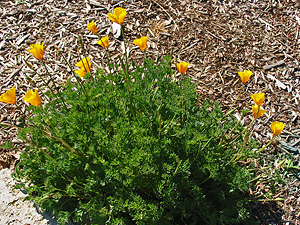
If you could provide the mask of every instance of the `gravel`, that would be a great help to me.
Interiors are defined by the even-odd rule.
[[[59,223],[51,216],[42,212],[35,204],[33,201],[24,200],[27,195],[25,191],[18,189],[14,189],[17,183],[11,176],[11,170],[7,169],[2,169],[0,172],[0,224],[4,224],[17,225],[21,224],[24,225],[39,225],[50,224],[54,225]]]

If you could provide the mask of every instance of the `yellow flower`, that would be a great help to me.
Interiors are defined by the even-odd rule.
[[[252,105],[252,109],[253,115],[254,117],[259,118],[265,113],[267,112],[267,111],[260,108],[260,105],[259,107],[256,103],[255,105]]]
[[[243,70],[245,71],[239,71],[238,73],[241,79],[244,84],[248,81],[250,77],[253,73],[252,72],[248,70]]]
[[[11,104],[15,104],[16,102],[16,93],[15,86],[12,87],[12,88],[8,90],[3,94],[0,97],[0,101],[3,102]]]
[[[97,28],[94,21],[90,22],[87,26],[88,31],[89,30],[95,34],[97,34]]]
[[[39,95],[37,90],[33,91],[34,90],[31,90],[27,91],[27,92],[24,97],[23,100],[35,106],[39,106],[41,103],[41,99]]]
[[[143,36],[139,39],[136,39],[132,42],[135,44],[140,47],[141,50],[145,50],[147,47],[147,42],[148,38],[147,36]]]
[[[280,135],[280,134],[284,128],[285,126],[285,124],[281,122],[276,121],[271,124],[271,129],[273,133],[273,137],[274,136]]]
[[[44,48],[43,50],[44,43],[41,44],[43,45],[38,44],[34,44],[30,45],[30,49],[27,49],[36,59],[40,59],[39,60],[43,58],[44,52]]]
[[[126,16],[126,9],[125,9],[121,7],[118,7],[114,9],[114,14],[110,13],[109,12],[108,17],[111,21],[121,25],[123,24]]]
[[[81,68],[86,68],[84,69],[89,70],[90,67],[91,67],[90,58],[91,57],[88,57],[81,60],[81,61],[74,65]],[[91,71],[87,71],[89,72]]]
[[[98,44],[103,47],[108,47],[109,45],[109,41],[108,36],[104,36],[106,37],[100,38],[102,39],[98,41],[97,44]]]
[[[176,66],[178,70],[181,74],[183,74],[187,71],[189,64],[190,63],[184,62],[179,62],[181,63],[177,63]]]
[[[80,78],[84,76],[85,76],[85,75],[87,72],[90,73],[90,71],[88,67],[86,71],[84,67],[83,67],[79,70],[75,70],[75,74],[76,72]]]
[[[259,106],[261,106],[263,103],[265,95],[265,93],[254,93],[256,94],[252,94],[251,97],[255,103]]]
[[[79,69],[81,70],[75,70],[75,74],[76,72],[80,78],[84,76],[85,76],[86,73],[90,73],[91,64],[90,61],[90,57],[88,57],[81,60],[81,61],[74,65],[81,68]]]

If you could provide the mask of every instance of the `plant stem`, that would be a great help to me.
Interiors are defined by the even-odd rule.
[[[51,122],[50,118],[49,118],[48,114],[44,109],[41,104],[40,107],[44,113],[48,120],[50,124],[50,125],[55,133],[56,135],[56,130],[52,123]]]
[[[83,43],[83,42],[80,36],[78,34],[79,44],[80,44],[83,51],[83,54],[86,60],[87,61],[87,58],[85,50]],[[92,81],[94,81],[91,73],[91,69],[89,63],[87,62],[87,65],[90,72],[90,76],[88,77],[92,78]],[[84,63],[82,61],[83,66],[85,69],[86,72],[87,70]]]
[[[39,77],[48,88],[52,93],[55,97],[55,95],[53,91],[48,84],[41,76],[34,68],[30,63],[25,60],[24,59],[25,64],[32,70],[35,72],[35,75],[36,73]]]
[[[244,86],[244,82],[242,88],[242,89],[239,94],[235,101],[234,102],[231,106],[227,113],[225,114],[223,118],[229,115],[231,112],[230,112],[233,107],[234,106],[241,95],[243,93],[245,85]]]
[[[121,26],[121,30],[123,38],[125,51],[125,67],[123,61],[121,61],[125,75],[127,84],[127,90],[129,98],[131,111],[132,111],[133,117],[137,117],[136,116],[133,109],[132,101],[130,93],[129,82],[129,77],[128,66],[128,62],[127,51],[125,38],[124,31],[122,25]]]
[[[110,62],[111,62],[110,55],[108,49],[109,48],[104,47],[106,56],[108,61],[107,65],[108,65],[109,70],[110,78],[109,77],[111,84],[111,91],[113,91],[113,85],[112,74],[112,70]],[[103,46],[104,44],[102,40]]]
[[[206,67],[208,63],[204,60],[205,61],[204,64],[203,68],[198,79],[200,79],[205,70]]]
[[[76,79],[79,84],[83,90],[84,93],[87,99],[88,102],[89,100],[89,98],[85,88],[84,85],[83,85],[81,80],[76,74],[72,68],[70,64],[60,50],[59,49],[58,53],[61,53],[63,59],[68,66],[73,75]]]
[[[41,59],[41,61],[46,71],[46,72],[49,76],[51,80],[52,81],[55,88],[57,92],[57,93],[59,96],[65,108],[67,109],[67,107],[64,101],[64,99],[63,99],[61,94],[53,79],[46,66],[43,59]]]
[[[182,110],[183,108],[182,117],[182,125],[184,122],[184,118],[185,110],[186,98],[185,100],[184,96],[182,96]]]
[[[230,144],[236,140],[236,138],[240,136],[241,135],[250,128],[257,118],[258,114],[257,112],[257,115],[255,117],[247,127],[241,132],[234,137],[233,138],[231,142],[230,143]],[[259,106],[258,113],[260,109],[260,108]]]
[[[275,140],[276,136],[273,136],[272,138],[267,145],[266,145],[257,151],[257,153],[259,153],[269,146],[269,145]]]
[[[121,24],[120,27],[121,25],[121,30],[124,43],[125,53],[125,57],[126,69],[127,75],[128,73],[128,63],[127,50],[125,38],[123,26]]]

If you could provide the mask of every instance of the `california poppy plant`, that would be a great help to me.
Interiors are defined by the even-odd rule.
[[[263,103],[265,95],[265,93],[254,93],[256,94],[252,94],[251,97],[256,104],[256,105],[261,106]]]
[[[33,91],[34,90],[31,90],[27,91],[27,92],[24,97],[23,100],[31,104],[31,105],[38,106],[41,104],[41,99],[39,95],[37,90]]]
[[[252,105],[252,112],[254,117],[256,118],[260,118],[263,114],[267,112],[266,110],[261,109],[261,107],[256,104],[254,105]]]
[[[12,88],[8,90],[3,94],[0,97],[0,101],[3,102],[10,104],[15,104],[16,102],[16,93],[15,86],[12,87]]]
[[[285,124],[281,122],[275,121],[271,124],[271,129],[273,133],[273,136],[281,135],[280,134],[284,128],[285,126]]]
[[[87,26],[88,31],[89,30],[95,34],[97,34],[97,28],[94,21],[90,22]]]
[[[127,13],[125,8],[120,7],[118,7],[114,9],[114,13],[109,13],[108,16],[109,20],[111,20],[111,21],[121,25],[123,24]]]
[[[41,44],[43,45],[38,44],[34,44],[30,45],[30,49],[27,49],[35,58],[41,60],[43,58],[44,54],[44,48],[43,50],[44,43]]]
[[[109,41],[108,36],[106,36],[102,38],[96,43],[103,47],[107,48],[109,45]]]
[[[250,77],[253,73],[252,72],[248,70],[243,70],[245,71],[239,71],[238,74],[240,76],[241,80],[244,84],[248,81]]]
[[[186,73],[187,69],[188,69],[189,63],[185,62],[179,62],[181,63],[177,63],[176,66],[179,72],[182,74]]]
[[[140,47],[141,50],[145,50],[147,48],[147,44],[148,38],[147,36],[143,36],[139,39],[136,39],[132,42],[135,44]]]

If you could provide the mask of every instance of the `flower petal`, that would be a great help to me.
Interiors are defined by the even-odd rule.
[[[147,36],[144,36],[139,39],[136,39],[132,42],[135,44],[140,47],[141,50],[145,50],[147,48],[147,44],[148,38]]]
[[[238,73],[243,83],[246,83],[249,79],[250,77],[253,73],[252,72],[248,70],[243,70],[245,71],[239,71]]]
[[[265,93],[254,93],[256,94],[252,94],[251,97],[255,103],[256,104],[259,106],[261,106],[263,103],[265,95]]]
[[[23,99],[25,101],[31,104],[31,105],[38,106],[41,104],[41,99],[39,95],[37,90],[33,91],[34,90],[30,90],[28,91],[27,91]]]
[[[43,50],[44,43],[41,44],[43,45],[38,44],[34,44],[30,45],[30,49],[27,49],[36,59],[40,59],[39,60],[43,58],[44,52],[44,48]]]
[[[126,9],[125,9],[121,7],[118,7],[114,9],[114,14],[110,13],[108,15],[109,20],[111,20],[113,22],[120,24],[120,25],[124,23],[126,15],[127,14]]]
[[[177,63],[176,66],[179,72],[182,74],[186,73],[187,69],[188,69],[189,63],[185,62],[179,62],[181,63]]]
[[[88,31],[89,30],[95,34],[97,34],[97,28],[94,21],[90,22],[87,26]]]
[[[3,94],[0,97],[0,101],[3,102],[10,104],[15,104],[16,102],[16,93],[15,86],[12,87],[12,88],[8,90]]]
[[[280,134],[284,128],[285,126],[285,124],[281,122],[275,121],[271,124],[271,129],[273,133],[273,136],[281,135]]]

